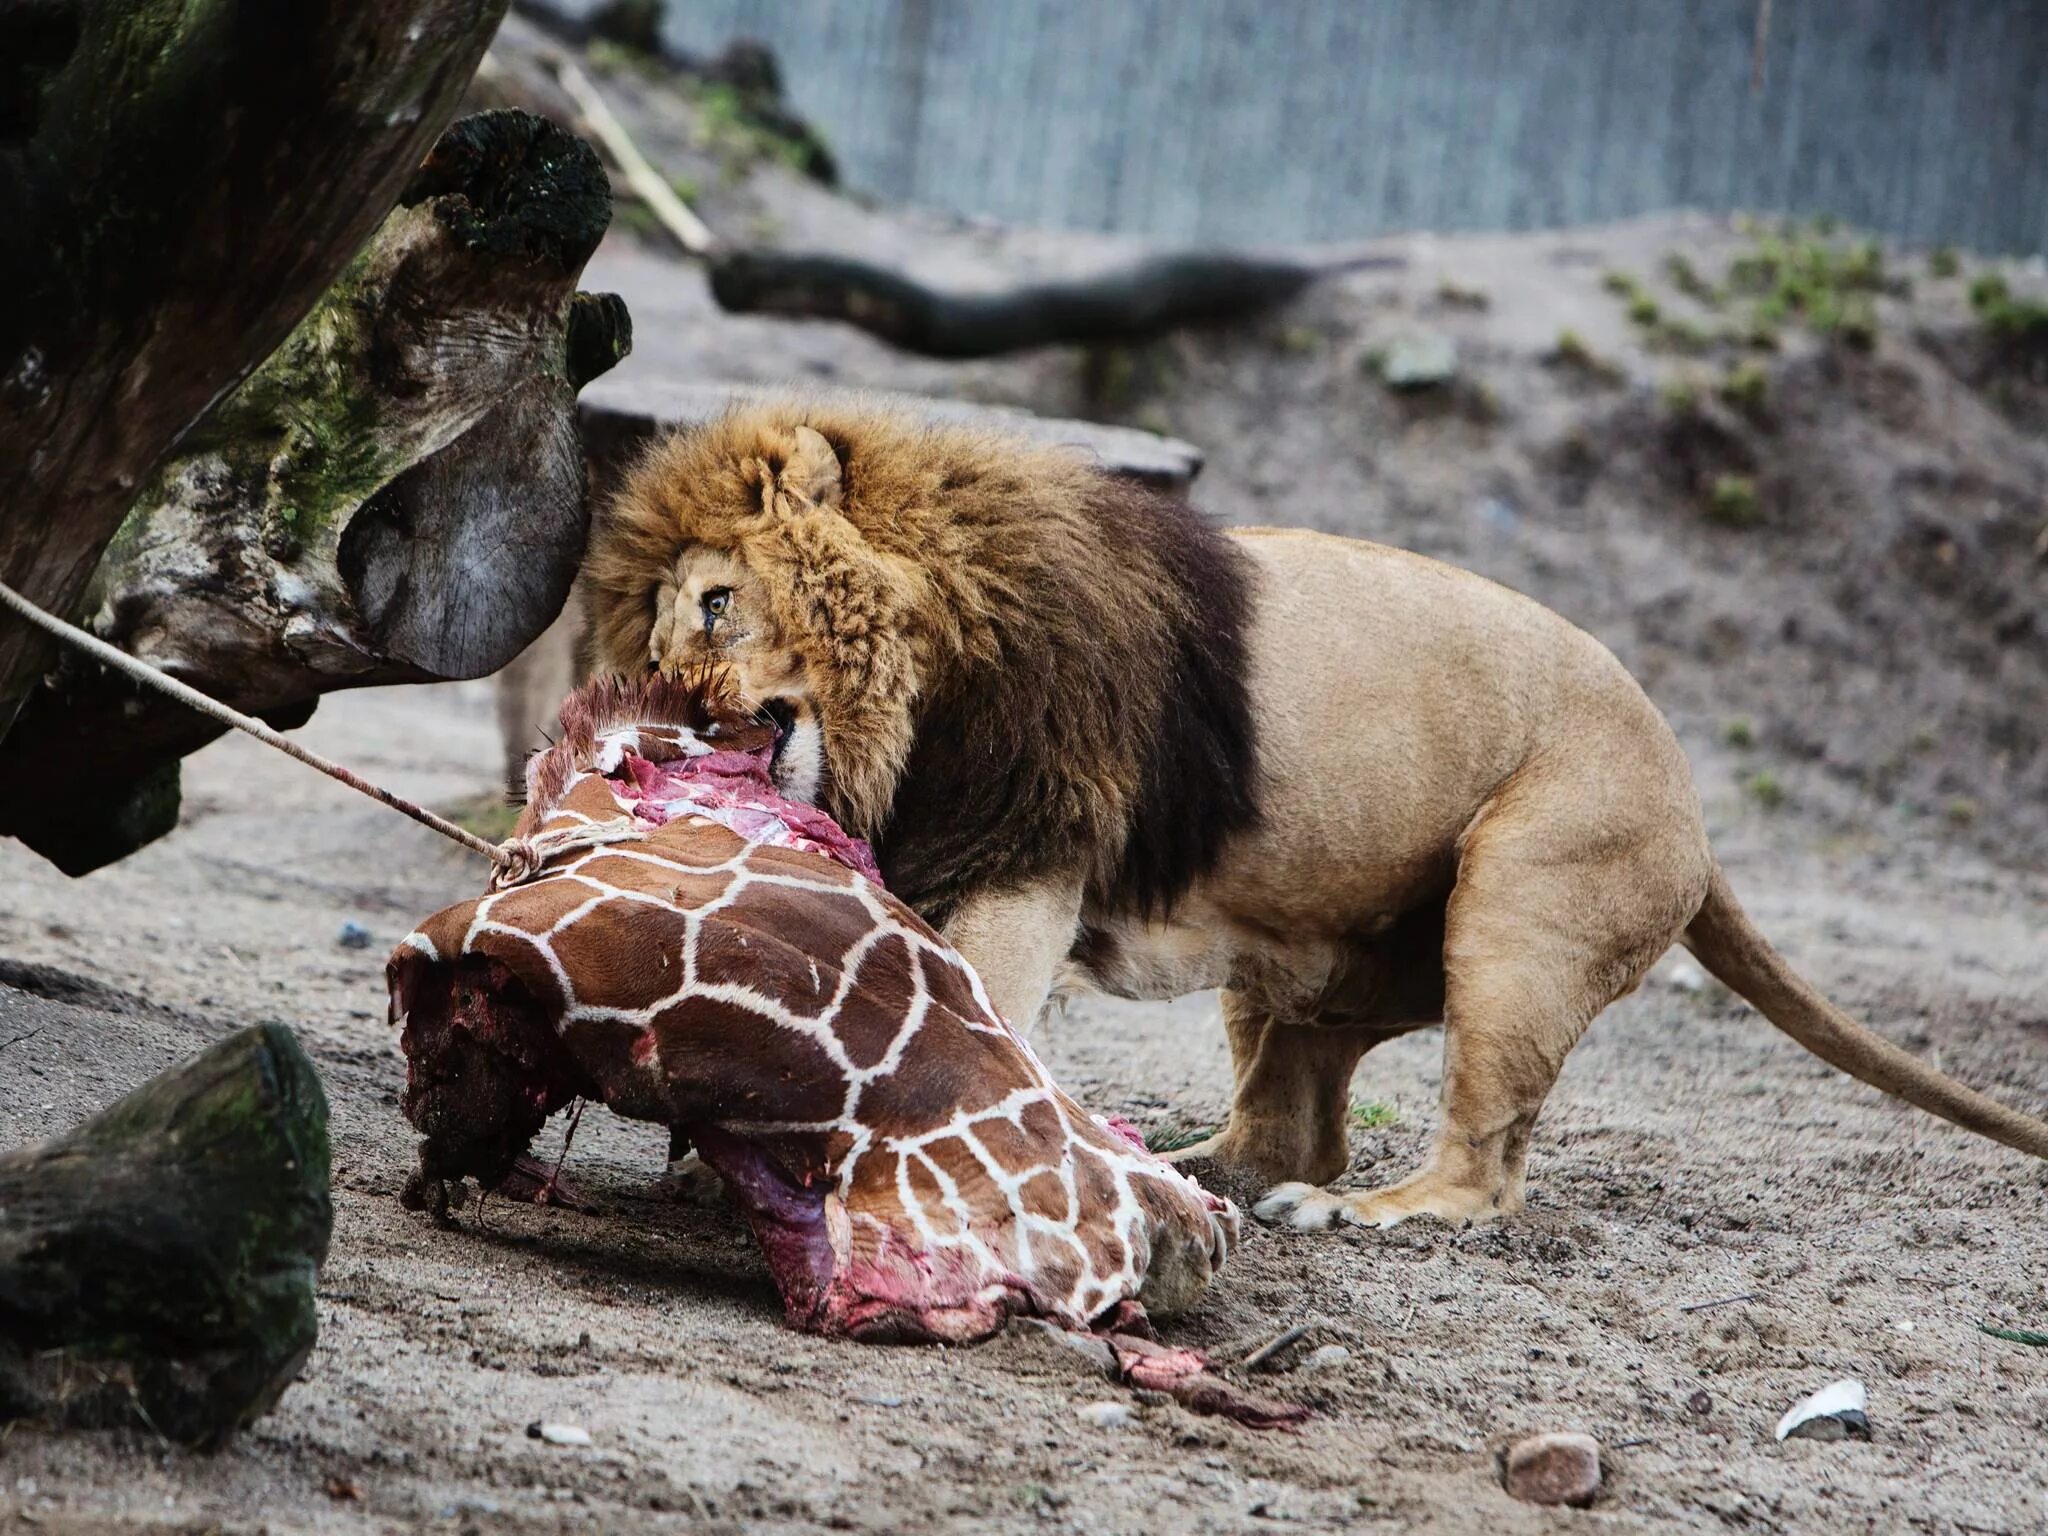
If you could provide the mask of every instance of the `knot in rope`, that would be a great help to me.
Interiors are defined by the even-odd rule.
[[[497,865],[489,885],[492,891],[506,890],[536,877],[550,861],[566,853],[589,847],[644,840],[652,829],[629,818],[622,817],[602,822],[560,827],[523,838],[508,839],[496,846],[493,855]]]

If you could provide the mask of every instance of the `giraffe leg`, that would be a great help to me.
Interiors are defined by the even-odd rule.
[[[1349,1163],[1347,1117],[1351,1076],[1365,1051],[1389,1036],[1385,1030],[1289,1022],[1238,992],[1222,993],[1224,1021],[1231,1048],[1236,1090],[1228,1121],[1218,1134],[1168,1155],[1175,1161],[1203,1157],[1248,1170],[1267,1181],[1304,1180],[1319,1183],[1337,1177]]]
[[[1522,1209],[1530,1133],[1567,1054],[1599,1011],[1631,990],[1680,933],[1703,897],[1707,869],[1703,840],[1681,826],[1606,824],[1601,838],[1567,816],[1549,821],[1550,805],[1522,785],[1520,799],[1483,811],[1466,843],[1448,910],[1444,953],[1446,1032],[1440,1127],[1422,1168],[1396,1183],[1370,1192],[1336,1193],[1295,1182],[1272,1189],[1253,1206],[1256,1217],[1312,1231],[1338,1222],[1382,1227],[1425,1213],[1455,1222],[1486,1220]],[[1581,794],[1573,797],[1579,816],[1589,802],[1611,815],[1612,800]]]

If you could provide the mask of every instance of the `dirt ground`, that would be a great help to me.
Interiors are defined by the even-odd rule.
[[[179,832],[115,867],[75,882],[0,842],[0,1147],[49,1135],[232,1027],[280,1018],[311,1050],[334,1106],[336,1223],[315,1354],[274,1413],[220,1454],[200,1457],[138,1435],[61,1436],[20,1424],[0,1438],[0,1518],[47,1531],[1397,1531],[2048,1532],[2048,1352],[1990,1338],[1977,1324],[2048,1328],[2048,1169],[1892,1103],[1819,1064],[1690,967],[1668,961],[1573,1053],[1536,1137],[1528,1212],[1491,1228],[1309,1236],[1254,1227],[1199,1311],[1170,1332],[1228,1364],[1294,1324],[1308,1332],[1257,1384],[1315,1410],[1300,1434],[1262,1434],[1148,1403],[1125,1428],[1094,1428],[1076,1410],[1128,1395],[1045,1343],[1013,1336],[970,1350],[868,1348],[794,1336],[737,1218],[655,1199],[661,1134],[591,1116],[570,1160],[600,1214],[489,1205],[446,1232],[397,1204],[414,1139],[396,1109],[404,1070],[384,1018],[383,954],[422,914],[479,887],[476,860],[248,741],[227,740],[191,760]],[[1883,299],[1871,352],[1823,346],[1791,328],[1767,357],[1768,405],[1735,409],[1720,393],[1735,358],[1676,352],[1629,321],[1605,274],[1638,273],[1672,314],[1691,311],[1656,275],[1674,250],[1716,273],[1755,242],[1730,224],[1682,218],[1558,236],[1384,243],[1394,265],[1332,283],[1257,327],[1101,355],[1062,350],[971,366],[908,361],[840,328],[718,317],[696,273],[622,237],[606,244],[585,285],[628,295],[640,375],[880,385],[1170,429],[1211,454],[1196,499],[1229,521],[1297,523],[1385,539],[1466,564],[1542,598],[1610,643],[1671,715],[1694,762],[1717,848],[1762,927],[1837,1001],[1963,1079],[2037,1113],[2048,1101],[2048,464],[2048,388],[1973,331],[1962,274]],[[968,281],[1095,260],[1114,243],[997,231],[855,204],[771,168],[733,177],[689,143],[687,121],[614,80],[623,110],[668,169],[700,171],[713,224],[885,257]],[[1230,1072],[1213,997],[1162,1007],[1081,1001],[1036,1037],[1051,1067],[1083,1102],[1169,1136],[1221,1118]],[[330,698],[304,736],[406,795],[452,807],[503,782],[489,683]],[[1378,1124],[1354,1131],[1351,1182],[1382,1182],[1415,1164],[1435,1119],[1440,1031],[1375,1051],[1353,1089]],[[1543,1512],[1502,1493],[1496,1457],[1516,1436],[1576,1428],[1602,1440],[1607,1484],[1589,1511]],[[1873,1442],[1775,1444],[1770,1431],[1791,1402],[1844,1375],[1867,1383]],[[1386,347],[1421,331],[1455,342],[1456,377],[1415,397],[1390,394],[1376,374]],[[1731,473],[1752,481],[1757,517],[1738,526],[1709,516],[1712,487]],[[587,1428],[588,1449],[528,1439],[542,1418]],[[1569,329],[1603,368],[1558,362]],[[339,946],[345,920],[371,930],[369,949]]]
[[[1319,1237],[1255,1228],[1200,1310],[1171,1333],[1231,1361],[1295,1323],[1310,1331],[1265,1385],[1316,1410],[1301,1434],[1261,1434],[1157,1405],[1120,1430],[1090,1427],[1076,1410],[1124,1393],[1046,1345],[1014,1338],[963,1351],[818,1342],[786,1332],[763,1267],[736,1218],[650,1199],[664,1150],[658,1134],[592,1117],[571,1166],[604,1200],[602,1215],[495,1206],[445,1232],[397,1204],[414,1138],[395,1108],[403,1070],[384,1020],[381,957],[418,915],[477,887],[471,857],[239,738],[191,762],[185,827],[122,865],[75,883],[1,845],[0,952],[15,962],[0,1010],[0,1050],[0,1145],[49,1134],[235,1024],[283,1018],[313,1052],[334,1106],[336,1224],[315,1355],[276,1412],[220,1455],[200,1457],[134,1435],[58,1436],[22,1424],[0,1442],[0,1507],[45,1530],[1241,1531],[1338,1528],[2030,1532],[2048,1527],[2048,1355],[1978,1333],[1979,1320],[2037,1328],[2048,1311],[2043,1226],[2048,1170],[1892,1104],[1808,1058],[1736,1002],[1667,969],[1604,1018],[1571,1059],[1539,1134],[1529,1212],[1494,1228]],[[1972,1082],[2038,1106],[2048,1054],[2048,882],[1959,855],[1936,863],[1822,851],[1752,817],[1729,825],[1720,842],[1762,922],[1833,995]],[[1170,1131],[1222,1114],[1229,1070],[1211,998],[1170,1007],[1079,1005],[1039,1033],[1052,1068],[1088,1104]],[[445,804],[486,788],[497,743],[486,686],[357,694],[325,703],[307,736],[406,793]],[[1375,1052],[1356,1087],[1398,1122],[1354,1135],[1356,1180],[1412,1164],[1432,1121],[1440,1040],[1433,1030]],[[1496,1484],[1495,1454],[1517,1434],[1550,1427],[1588,1430],[1606,1445],[1607,1487],[1588,1513],[1547,1513],[1511,1502]],[[1846,1374],[1868,1383],[1875,1442],[1773,1444],[1770,1428],[1792,1400]],[[590,1449],[555,1449],[525,1435],[543,1417],[588,1428]],[[348,918],[376,936],[367,951],[338,946]],[[1350,1358],[1310,1370],[1300,1362],[1328,1343]]]

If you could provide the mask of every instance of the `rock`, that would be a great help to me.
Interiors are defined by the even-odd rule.
[[[1776,1439],[1800,1438],[1833,1441],[1849,1438],[1871,1440],[1865,1388],[1858,1379],[1842,1379],[1816,1392],[1796,1405],[1783,1416],[1776,1429]]]
[[[1673,960],[1666,968],[1665,980],[1674,989],[1691,994],[1697,994],[1706,988],[1709,978],[1701,967],[1691,961],[1682,958]]]
[[[1135,1416],[1132,1409],[1125,1403],[1105,1400],[1086,1404],[1078,1410],[1078,1416],[1085,1422],[1097,1428],[1109,1429],[1126,1427],[1133,1422]]]
[[[593,1443],[589,1432],[579,1426],[541,1421],[528,1425],[527,1433],[529,1438],[537,1439],[553,1445],[569,1447],[587,1447]]]
[[[1058,1327],[1038,1319],[1013,1319],[1009,1331],[1019,1347],[1043,1354],[1048,1360],[1068,1365],[1084,1364],[1109,1377],[1116,1376],[1116,1359],[1112,1347],[1102,1338]]]
[[[1713,1403],[1712,1397],[1703,1389],[1694,1391],[1687,1401],[1687,1407],[1693,1413],[1703,1415],[1711,1410]]]
[[[1379,374],[1389,387],[1398,390],[1415,390],[1442,386],[1455,375],[1457,366],[1456,347],[1448,336],[1435,332],[1425,332],[1396,339],[1382,353],[1379,360]]]
[[[1496,496],[1482,497],[1476,506],[1475,511],[1480,520],[1497,531],[1512,532],[1519,520],[1516,510],[1510,503]]]
[[[369,929],[361,923],[351,919],[342,923],[337,936],[337,942],[342,948],[356,950],[368,948],[372,942],[372,935]]]
[[[1298,1369],[1305,1370],[1318,1370],[1342,1365],[1351,1359],[1351,1353],[1347,1347],[1333,1343],[1316,1348],[1302,1361]]]
[[[1508,1452],[1504,1478],[1505,1490],[1519,1500],[1536,1504],[1582,1506],[1591,1503],[1601,1484],[1600,1447],[1595,1438],[1581,1433],[1553,1432],[1532,1436],[1517,1442]]]

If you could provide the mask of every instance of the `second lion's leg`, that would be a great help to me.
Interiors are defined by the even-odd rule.
[[[1297,1180],[1320,1182],[1335,1178],[1349,1163],[1347,1120],[1350,1081],[1360,1058],[1370,1046],[1387,1037],[1384,1031],[1289,1022],[1237,992],[1221,993],[1236,1086],[1228,1122],[1218,1134],[1171,1155],[1177,1160],[1207,1157],[1249,1171],[1268,1181]]]

